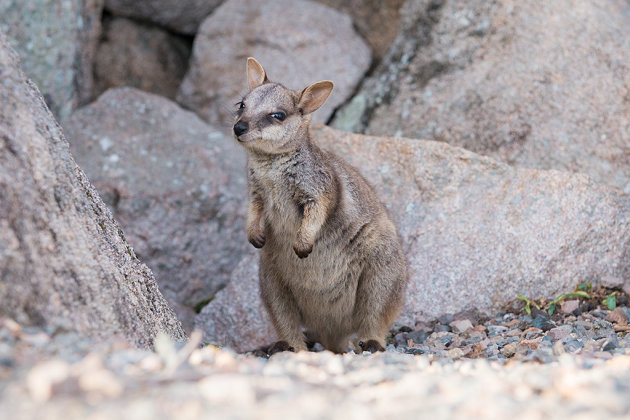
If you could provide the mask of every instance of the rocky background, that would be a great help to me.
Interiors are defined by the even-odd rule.
[[[0,391],[0,412],[25,413],[23,417],[114,416],[123,408],[141,417],[231,415],[238,406],[243,418],[303,412],[313,398],[322,404],[311,417],[379,416],[422,412],[434,417],[496,417],[517,411],[530,418],[555,414],[614,417],[628,414],[628,353],[628,296],[630,285],[630,11],[628,0],[491,0],[318,0],[183,0],[175,3],[162,0],[0,0]],[[245,58],[256,56],[271,78],[295,89],[324,78],[335,81],[335,92],[314,118],[313,139],[358,167],[375,188],[399,227],[412,272],[405,309],[393,328],[387,354],[334,356],[324,352],[259,358],[275,336],[257,295],[257,254],[245,238],[245,155],[231,139],[232,112],[246,89]],[[202,342],[225,347],[196,348]],[[475,389],[489,390],[483,399]]]

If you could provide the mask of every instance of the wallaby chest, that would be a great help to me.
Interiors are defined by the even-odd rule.
[[[261,162],[257,161],[250,162],[249,168],[255,186],[264,203],[264,217],[276,233],[295,233],[301,221],[304,203],[308,200],[313,198],[313,193],[311,192],[309,171],[305,169],[305,165],[298,161],[293,157],[279,157],[275,159]]]

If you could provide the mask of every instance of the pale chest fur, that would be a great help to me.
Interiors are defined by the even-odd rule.
[[[299,197],[303,195],[299,185],[303,183],[290,161],[284,160],[262,164],[250,163],[249,170],[255,180],[255,187],[264,204],[263,217],[266,226],[272,229],[275,236],[282,236],[289,241],[294,240],[302,218],[299,202]]]

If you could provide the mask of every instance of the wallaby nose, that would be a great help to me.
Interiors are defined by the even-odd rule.
[[[238,122],[234,125],[233,129],[236,136],[238,137],[247,132],[249,127],[248,128],[248,123]]]

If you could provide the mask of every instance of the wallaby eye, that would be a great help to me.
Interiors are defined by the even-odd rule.
[[[286,114],[283,112],[276,112],[269,115],[270,117],[276,119],[280,121],[284,121],[286,118]]]
[[[235,104],[237,105],[239,109],[241,109],[245,108],[245,105],[243,101],[240,101]]]

